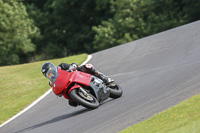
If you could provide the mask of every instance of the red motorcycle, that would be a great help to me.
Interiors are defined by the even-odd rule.
[[[110,77],[109,80],[109,84],[105,85],[102,80],[93,75],[78,71],[74,71],[70,72],[63,70],[62,71],[60,67],[54,67],[56,68],[52,68],[49,74],[51,75],[52,88],[54,93],[59,96],[63,96],[67,99],[74,101],[80,105],[81,105],[87,108],[94,109],[99,107],[100,103],[104,101],[110,97],[113,98],[117,98],[121,97],[123,92],[120,86],[115,83]]]

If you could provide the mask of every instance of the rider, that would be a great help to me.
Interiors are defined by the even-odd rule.
[[[91,74],[99,78],[106,84],[108,84],[109,83],[108,78],[109,77],[107,77],[102,73],[96,70],[92,64],[88,64],[80,66],[77,65],[79,64],[74,63],[70,64],[64,63],[59,64],[61,65],[57,65],[63,70],[65,70],[69,72],[77,70],[80,71]],[[56,67],[53,63],[49,62],[47,62],[43,64],[42,69],[41,69],[43,74],[46,78],[51,79],[49,82],[50,87],[52,84],[52,78],[48,77],[51,76],[53,76],[53,73],[52,75],[48,75],[50,72],[52,68],[56,68]],[[73,101],[69,100],[69,105],[76,107],[77,105],[77,103]]]

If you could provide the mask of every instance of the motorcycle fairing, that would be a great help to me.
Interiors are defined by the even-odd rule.
[[[63,94],[63,96],[67,99],[73,100],[69,97],[70,92],[74,89],[80,88],[82,86],[78,85],[74,85],[76,86],[72,86],[69,90],[66,89]]]
[[[92,76],[92,80],[93,79],[89,86],[92,88],[98,101],[101,102],[107,99],[108,99],[108,98],[110,95],[110,88],[109,88],[103,84],[103,81],[94,76]]]
[[[53,91],[56,95],[60,95],[61,94],[66,98],[72,100],[69,96],[70,92],[74,89],[82,87],[80,86],[82,85],[90,87],[93,91],[95,95],[95,96],[99,102],[101,102],[107,99],[109,99],[108,98],[110,94],[110,88],[109,88],[103,84],[103,81],[96,77],[86,73],[78,71],[70,72],[63,70],[62,71],[60,67],[58,67],[58,74],[57,78],[52,87]]]
[[[67,82],[69,78],[69,72],[65,71],[66,70],[61,70],[60,66],[59,68],[58,66],[58,73],[59,73],[56,80],[55,81],[52,87],[53,91],[56,95],[58,95],[62,94],[62,93],[64,90],[68,82]]]
[[[77,71],[73,71],[75,72],[71,72],[69,77],[70,77],[69,81],[72,82],[73,82],[85,85],[85,86],[89,86],[89,85],[91,81],[91,74],[88,74],[83,72]]]
[[[63,92],[67,92],[68,86],[69,88],[71,84],[74,83],[82,84],[86,86],[90,86],[89,85],[91,81],[91,75],[83,72],[78,71],[70,72],[70,73],[64,70],[62,70],[59,66],[58,68],[58,73],[59,73],[56,80],[53,85],[52,88],[54,93],[57,95],[63,94]],[[67,96],[65,97],[69,99],[69,97]],[[68,94],[71,90],[71,88],[69,92],[68,90]]]

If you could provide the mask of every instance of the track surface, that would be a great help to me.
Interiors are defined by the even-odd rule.
[[[58,98],[51,92],[47,97],[21,116],[0,128],[0,133],[19,133],[23,132],[30,133],[64,133],[81,133],[85,132],[90,133],[100,133],[104,132],[113,133],[117,132],[131,125],[142,121],[182,101],[187,99],[192,96],[200,93],[200,21],[198,21],[193,23],[148,37],[123,45],[109,49],[93,54],[93,58],[90,62],[99,70],[113,78],[120,84],[124,91],[123,96],[120,98],[115,100],[109,99],[96,110],[89,110],[80,106],[76,108],[70,107],[64,98]]]

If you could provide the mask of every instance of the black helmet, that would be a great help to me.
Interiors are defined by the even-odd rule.
[[[49,69],[55,67],[55,65],[54,64],[50,62],[45,62],[47,63],[44,63],[41,69],[42,72],[45,77],[47,77],[46,73],[47,73]]]

